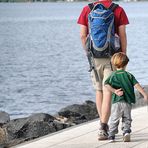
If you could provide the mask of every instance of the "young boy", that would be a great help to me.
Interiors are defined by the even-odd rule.
[[[105,81],[105,86],[113,93],[112,96],[112,106],[110,119],[109,132],[109,139],[112,141],[116,140],[115,139],[115,134],[119,133],[118,132],[118,127],[120,118],[122,118],[122,124],[123,136],[123,140],[124,142],[128,142],[130,141],[131,123],[132,122],[131,115],[131,104],[135,103],[136,102],[135,99],[134,87],[142,94],[145,100],[148,100],[148,94],[146,93],[138,82],[132,74],[126,71],[125,70],[126,67],[129,61],[129,60],[125,53],[121,52],[114,54],[111,60],[112,65],[115,66],[116,70],[116,71],[112,73],[110,77]]]

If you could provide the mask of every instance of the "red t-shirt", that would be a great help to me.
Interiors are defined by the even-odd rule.
[[[118,35],[118,27],[121,25],[125,25],[129,24],[129,22],[126,14],[123,8],[119,6],[114,10],[115,22],[115,31]],[[78,19],[77,23],[88,27],[88,15],[90,12],[90,8],[88,6],[88,5],[84,7]],[[107,8],[109,8],[112,2],[110,1],[100,1],[93,3],[95,4],[99,2],[100,3],[101,3]]]

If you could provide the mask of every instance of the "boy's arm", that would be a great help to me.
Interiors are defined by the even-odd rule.
[[[123,94],[122,88],[118,89],[115,89],[108,84],[105,84],[105,85],[108,89],[110,91],[113,93],[114,93],[119,96],[122,96]]]
[[[142,94],[145,100],[148,100],[148,95],[144,90],[139,83],[136,83],[134,87]]]

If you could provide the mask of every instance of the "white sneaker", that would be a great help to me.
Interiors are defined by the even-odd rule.
[[[115,136],[109,136],[108,139],[110,143],[115,142]]]
[[[123,141],[126,142],[130,142],[130,133],[125,133],[123,137]]]

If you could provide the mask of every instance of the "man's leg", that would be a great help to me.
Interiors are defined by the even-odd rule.
[[[112,71],[111,66],[110,64],[106,64],[104,70],[103,85],[102,83],[103,89],[103,97],[101,111],[101,126],[99,134],[98,140],[104,140],[108,139],[108,121],[110,116],[111,108],[111,98],[112,94],[104,85],[104,81],[111,75]]]
[[[97,110],[100,118],[101,120],[101,113],[102,103],[103,95],[102,91],[96,91],[96,104]]]
[[[97,58],[99,59],[94,59],[95,63],[95,67],[97,70],[97,71],[99,78],[99,82],[97,81],[93,70],[91,73],[91,76],[94,88],[95,88],[96,92],[96,102],[97,110],[99,114],[101,123],[101,125],[99,133],[98,132],[98,136],[103,135],[101,138],[101,140],[106,140],[108,137],[107,133],[108,125],[107,126],[108,119],[107,120],[107,121],[104,125],[102,122],[102,116],[105,116],[103,115],[105,111],[104,109],[102,114],[102,104],[103,102],[107,104],[108,103],[107,112],[105,115],[109,115],[106,117],[105,118],[109,118],[110,112],[108,113],[108,109],[110,111],[111,94],[109,98],[109,102],[108,99],[106,99],[102,98],[106,96],[105,94],[104,96],[102,89],[103,91],[103,81],[106,80],[111,73],[112,71],[110,63],[110,59],[102,58],[103,59],[99,58],[101,59]],[[107,89],[106,91],[109,93],[109,92]],[[105,107],[106,109],[106,105],[104,105]],[[105,130],[101,130],[102,129],[106,129]],[[100,132],[101,131],[101,135]]]
[[[99,60],[101,59],[94,59],[95,63],[95,65],[99,79],[99,81],[97,81],[96,76],[94,72],[95,71],[91,71],[91,77],[93,86],[96,91],[96,104],[97,110],[100,118],[101,120],[101,110],[102,106],[103,94],[102,87],[103,73],[102,62],[104,62]]]
[[[108,121],[110,116],[111,108],[111,92],[106,89],[108,88],[104,87],[103,90],[103,99],[101,111],[101,125],[98,135],[98,140],[107,140],[108,138]]]
[[[110,116],[111,108],[111,98],[112,94],[104,85],[103,90],[103,99],[101,111],[102,116],[101,117],[101,121],[102,123],[106,123],[107,125]]]
[[[107,125],[110,116],[111,108],[111,100],[112,94],[104,85],[105,80],[110,76],[113,71],[112,71],[110,63],[109,65],[108,63],[105,67],[104,71],[103,86],[103,99],[101,113],[102,113],[101,120],[102,123],[106,123]]]

